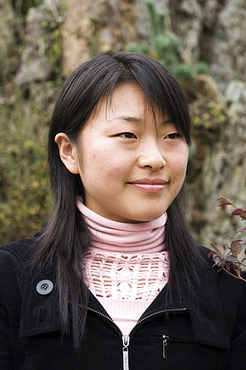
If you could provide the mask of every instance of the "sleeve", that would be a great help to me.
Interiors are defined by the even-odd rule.
[[[14,370],[14,352],[18,353],[15,356],[17,359],[19,355],[17,343],[18,330],[16,323],[18,322],[20,307],[21,306],[20,301],[21,298],[18,279],[19,273],[19,268],[20,264],[15,256],[5,248],[1,247],[0,250],[0,370]],[[18,311],[18,315],[14,313]]]
[[[9,328],[9,317],[6,308],[0,297],[0,369],[9,370],[14,370],[10,341]]]
[[[225,370],[231,370],[235,369],[240,370],[246,370],[246,283],[243,283],[243,292],[241,300],[238,311],[237,322],[231,344],[230,356]]]

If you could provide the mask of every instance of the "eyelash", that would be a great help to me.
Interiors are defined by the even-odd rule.
[[[122,137],[126,139],[135,139],[137,138],[136,135],[130,132],[124,132],[116,135],[116,136]],[[172,139],[170,140],[176,139],[181,137],[181,136],[177,131],[176,133],[172,133],[165,136],[164,139]]]
[[[130,132],[125,132],[118,134],[115,136],[123,137],[127,139],[134,139],[132,138],[136,139],[136,135]]]
[[[176,133],[172,133],[168,135],[165,136],[165,138],[174,139],[182,137],[181,136],[177,131]]]

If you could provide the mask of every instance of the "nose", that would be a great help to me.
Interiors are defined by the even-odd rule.
[[[155,171],[157,171],[164,168],[166,164],[165,158],[164,157],[164,153],[161,152],[156,142],[154,141],[149,141],[144,143],[141,149],[141,150],[138,161],[139,166],[143,168],[144,167],[148,167]]]

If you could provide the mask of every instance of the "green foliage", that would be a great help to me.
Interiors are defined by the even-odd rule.
[[[43,0],[13,0],[13,4],[16,11],[18,15],[19,15],[23,22],[25,22],[27,11],[28,13],[29,8],[38,6],[42,4],[43,2]]]
[[[191,66],[187,64],[185,64],[181,63],[183,64],[178,64],[173,66],[172,71],[173,73],[179,82],[184,84],[187,82],[191,82],[195,80],[196,73],[196,69]]]
[[[193,82],[197,74],[206,73],[207,71],[207,67],[205,63],[193,64],[181,63],[179,55],[179,48],[181,45],[181,39],[174,33],[168,30],[166,23],[169,12],[164,10],[158,10],[155,0],[144,0],[147,8],[151,29],[151,42],[149,43],[144,42],[140,44],[130,43],[127,48],[129,51],[133,51],[148,55],[153,56],[167,68],[171,71],[180,83]]]
[[[62,72],[61,70],[61,66],[62,48],[62,37],[60,28],[60,24],[54,21],[50,26],[50,28],[51,28],[49,37],[51,41],[52,39],[51,45],[47,50],[47,56],[52,66],[56,76],[61,76]]]
[[[192,122],[194,127],[198,127],[201,135],[202,128],[204,131],[204,135],[212,136],[212,140],[219,136],[221,132],[224,128],[227,121],[228,123],[229,117],[228,112],[225,106],[222,105],[215,101],[210,100],[204,96],[200,96],[195,102],[192,107],[193,113],[193,117]],[[216,137],[213,137],[215,133]]]
[[[206,74],[208,72],[208,68],[206,64],[207,63],[202,62],[197,63],[195,66],[197,75],[198,74]]]
[[[157,10],[155,2],[152,0],[146,0],[144,1],[147,7],[149,17],[152,28],[152,33],[153,37],[154,37],[160,34],[164,31],[166,31],[166,26],[165,19],[169,12],[166,10],[167,11],[161,10]]]
[[[20,89],[17,88],[9,75],[4,85],[0,86],[0,128],[1,132],[0,141],[0,245],[13,240],[30,236],[42,226],[50,207],[50,189],[47,164],[47,144],[48,124],[58,91],[60,90],[63,79],[61,71],[61,25],[63,20],[62,15],[52,8],[43,6],[43,0],[14,1],[16,12],[20,19],[25,22],[28,9],[33,6],[41,6],[41,11],[47,13],[46,21],[42,21],[41,27],[40,40],[43,47],[42,51],[53,67],[52,81],[32,82]],[[25,43],[19,43],[19,55],[25,48]],[[19,40],[25,40],[24,33],[24,28],[22,24],[23,34],[19,35]],[[13,75],[17,72],[15,67]]]
[[[50,206],[50,199],[49,182],[47,174],[47,153],[46,148],[48,127],[47,120],[47,113],[38,104],[35,100],[25,101],[18,90],[12,93],[1,106],[0,125],[1,129],[0,144],[0,244],[16,239],[29,236],[35,231],[41,227]],[[43,91],[44,95],[49,92]]]
[[[63,1],[59,8],[59,12],[57,8],[55,13],[51,8],[42,6],[42,10],[49,15],[49,20],[46,20],[41,23],[41,26],[43,30],[43,35],[42,37],[45,51],[45,55],[46,55],[53,68],[56,78],[62,75],[61,67],[62,49],[62,35],[61,28],[63,24],[64,19],[63,17],[63,13],[66,7]]]
[[[150,48],[148,43],[147,42],[143,42],[139,44],[133,43],[129,43],[127,46],[127,50],[131,52],[136,52],[142,54],[148,55],[150,52]]]

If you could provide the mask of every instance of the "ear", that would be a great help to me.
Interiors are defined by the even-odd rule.
[[[63,163],[66,167],[72,174],[78,174],[79,172],[78,160],[77,155],[77,149],[75,145],[69,140],[68,136],[64,133],[58,133],[55,137],[55,141],[58,146],[59,150],[60,157]]]

